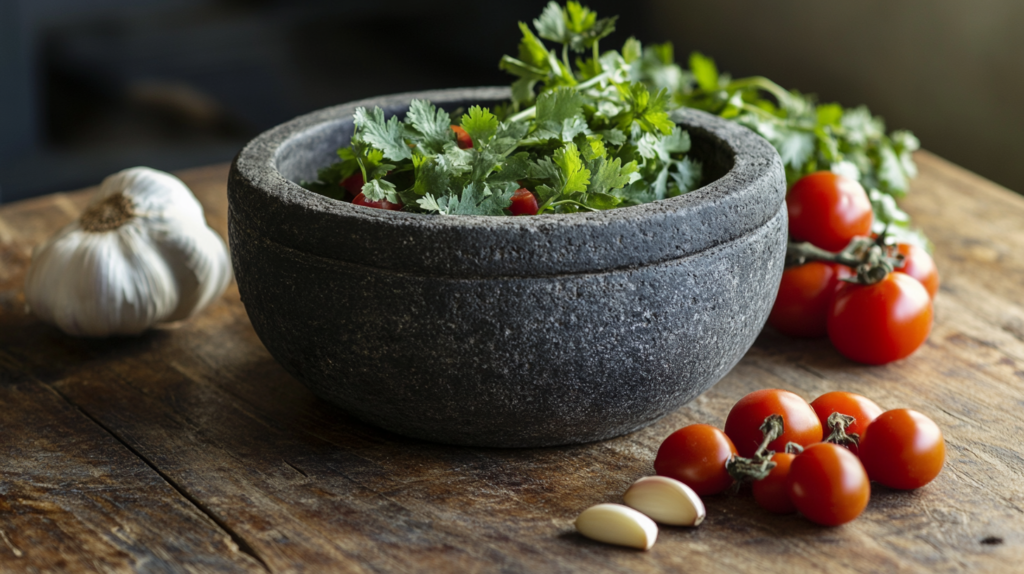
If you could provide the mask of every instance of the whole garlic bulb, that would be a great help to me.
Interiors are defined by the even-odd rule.
[[[25,284],[26,300],[35,314],[71,335],[95,337],[138,334],[157,323],[177,321],[192,316],[222,294],[232,276],[227,249],[222,238],[206,224],[202,207],[189,189],[181,180],[167,173],[143,167],[136,167],[108,176],[78,220],[66,226],[48,241],[35,249]]]

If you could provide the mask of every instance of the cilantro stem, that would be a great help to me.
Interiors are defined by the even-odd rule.
[[[781,106],[788,107],[791,103],[792,95],[789,91],[763,76],[755,76],[732,81],[726,87],[727,92],[748,87],[752,87],[764,90],[776,98]]]
[[[576,90],[582,90],[590,88],[611,77],[611,72],[604,72],[586,81],[581,83],[576,86]],[[513,122],[532,119],[536,116],[536,106],[532,106],[512,116],[508,120],[509,122]]]
[[[563,44],[562,51],[562,59],[565,66],[567,70],[571,72],[572,68],[568,56],[568,44]]]
[[[585,205],[577,201],[573,200],[563,200],[561,201],[553,202],[545,205],[545,207],[552,207],[557,205],[568,204],[574,204],[580,207],[589,211],[598,211],[598,210]]]

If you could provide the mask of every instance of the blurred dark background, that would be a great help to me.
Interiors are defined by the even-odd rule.
[[[94,184],[109,173],[138,164],[172,170],[230,160],[247,140],[271,126],[313,109],[375,95],[422,89],[509,83],[510,79],[496,68],[502,54],[515,52],[519,34],[515,21],[533,21],[546,2],[533,0],[420,2],[389,0],[0,0],[0,202]],[[815,3],[802,0],[636,0],[632,2],[583,1],[602,15],[620,14],[618,31],[601,46],[618,47],[631,34],[646,43],[672,40],[681,63],[694,48],[715,58],[720,68],[736,76],[765,75],[782,85],[848,105],[866,104],[892,128],[913,129],[927,148],[1012,189],[1024,191],[1024,172],[1021,168],[1024,88],[1024,3],[1017,0],[901,0],[839,0]]]

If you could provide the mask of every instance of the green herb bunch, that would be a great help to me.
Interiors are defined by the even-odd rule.
[[[642,56],[632,70],[631,78],[642,81],[652,89],[665,89],[671,93],[671,106],[701,109],[746,126],[768,140],[778,151],[785,165],[788,183],[792,185],[800,177],[821,170],[830,170],[858,180],[868,192],[874,211],[876,232],[888,226],[890,234],[900,240],[927,243],[921,234],[911,229],[909,216],[897,207],[895,199],[904,196],[917,172],[912,153],[919,148],[919,141],[911,132],[902,130],[886,133],[884,121],[864,107],[846,108],[836,103],[819,104],[813,96],[785,89],[768,79],[760,76],[736,79],[719,72],[713,60],[697,52],[690,54],[688,71],[675,63],[672,43],[645,46]]]
[[[341,161],[319,172],[317,182],[303,183],[310,189],[339,199],[345,196],[340,183],[359,171],[363,181],[362,192],[367,200],[401,204],[406,211],[452,215],[506,215],[513,193],[522,186],[536,194],[540,213],[566,213],[601,210],[644,203],[682,194],[699,186],[702,166],[685,155],[690,149],[690,137],[669,118],[670,95],[667,89],[651,90],[645,83],[631,78],[631,61],[618,51],[599,53],[599,41],[614,30],[615,18],[598,19],[594,12],[572,1],[563,8],[553,1],[534,23],[537,35],[524,23],[518,58],[504,57],[500,66],[518,76],[511,103],[491,109],[474,106],[456,118],[426,101],[413,101],[404,119],[386,118],[381,109],[355,111],[355,129],[350,145],[337,152]],[[472,139],[472,148],[460,149],[452,125],[460,125]],[[560,44],[559,48],[549,49],[540,38]],[[569,53],[585,55],[570,63]]]

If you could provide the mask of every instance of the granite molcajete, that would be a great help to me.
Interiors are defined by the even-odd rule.
[[[526,217],[434,216],[370,209],[336,201],[303,189],[295,182],[315,178],[317,169],[336,161],[335,150],[349,141],[355,108],[381,106],[388,115],[403,114],[412,99],[427,99],[449,111],[472,104],[491,105],[508,99],[508,88],[472,88],[384,96],[320,110],[267,131],[245,146],[233,164],[228,184],[230,245],[241,298],[258,336],[283,367],[319,395],[365,421],[405,435],[452,444],[512,447],[553,445],[602,440],[638,429],[683,405],[717,382],[746,352],[763,325],[774,300],[783,267],[786,240],[785,181],[781,160],[769,144],[745,128],[697,111],[678,111],[673,118],[692,134],[694,156],[704,163],[704,186],[686,195],[645,205],[599,212]]]

